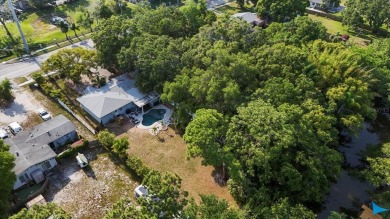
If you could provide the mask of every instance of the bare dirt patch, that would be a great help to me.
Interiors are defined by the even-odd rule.
[[[109,125],[109,130],[121,135],[122,136],[128,136],[130,145],[129,148],[128,153],[139,157],[149,166],[159,171],[166,172],[177,173],[182,179],[182,189],[189,192],[189,193],[198,203],[200,200],[199,194],[213,194],[228,201],[232,206],[237,206],[233,198],[226,187],[222,187],[215,182],[212,173],[214,168],[210,166],[202,166],[201,163],[202,159],[199,158],[187,160],[186,155],[186,146],[184,141],[181,136],[177,134],[170,128],[166,131],[160,132],[159,137],[163,140],[159,140],[156,136],[151,135],[147,130],[142,130],[135,127],[129,128],[129,126],[119,126],[114,123]]]
[[[47,200],[56,203],[66,211],[72,214],[72,218],[102,218],[106,210],[109,210],[113,204],[123,198],[133,197],[133,191],[137,184],[133,181],[128,173],[112,161],[109,154],[100,148],[88,149],[84,153],[90,162],[90,167],[82,169],[77,165],[75,156],[61,160],[61,164],[53,170],[53,174],[49,177],[50,183],[48,188],[44,195]]]
[[[27,113],[29,112],[33,113],[42,106],[41,105],[32,95],[23,88],[20,88],[16,86],[14,87],[13,88],[13,96],[15,97],[13,102],[5,107],[0,108],[0,125],[6,125],[12,122],[17,122],[21,123],[25,121],[28,117]]]

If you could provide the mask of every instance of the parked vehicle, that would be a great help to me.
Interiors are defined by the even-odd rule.
[[[78,153],[78,155],[76,157],[78,164],[81,168],[83,168],[87,166],[88,166],[88,161],[84,154]]]
[[[50,118],[51,120],[51,116],[50,113],[49,113],[43,108],[41,108],[37,110],[38,113],[41,118],[45,121],[49,120]]]
[[[4,139],[8,137],[9,137],[7,132],[3,129],[0,129],[0,139]]]
[[[23,130],[21,126],[16,122],[12,122],[14,123],[11,123],[7,126],[9,127],[11,132],[15,135],[19,132],[21,132]]]

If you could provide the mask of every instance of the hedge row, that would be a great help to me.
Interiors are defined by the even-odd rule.
[[[126,166],[128,167],[135,172],[138,177],[143,178],[152,170],[139,158],[128,154],[126,162]]]
[[[72,147],[64,151],[57,155],[57,159],[61,159],[75,155],[77,153],[83,149],[87,148],[89,144],[89,141],[85,140],[82,145],[75,147],[72,148]]]

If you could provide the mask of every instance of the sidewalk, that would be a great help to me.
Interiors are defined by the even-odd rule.
[[[18,85],[19,87],[23,87],[24,86],[35,82],[35,80],[31,78],[30,80],[29,78],[29,80]],[[42,75],[45,77],[47,77],[55,74],[58,72],[49,72],[49,73]]]

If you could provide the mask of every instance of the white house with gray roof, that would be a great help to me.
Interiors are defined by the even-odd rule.
[[[11,138],[6,139],[5,141],[10,147],[9,151],[15,156],[15,166],[13,170],[17,176],[17,180],[14,185],[13,189],[17,189],[26,184],[32,181],[39,183],[44,180],[44,172],[52,168],[57,165],[55,158],[58,155],[52,150],[64,145],[67,141],[72,141],[77,139],[76,127],[72,122],[63,115],[59,115],[30,129],[21,132]]]
[[[113,79],[104,86],[99,89],[96,89],[92,87],[87,88],[84,95],[78,98],[77,99],[83,109],[97,121],[103,125],[105,125],[117,116],[121,114],[125,114],[126,110],[133,108],[139,108],[143,110],[144,106],[149,105],[153,106],[155,103],[159,102],[159,95],[153,92],[147,95],[138,90],[135,85],[135,81],[130,79],[126,75],[122,75]]]

